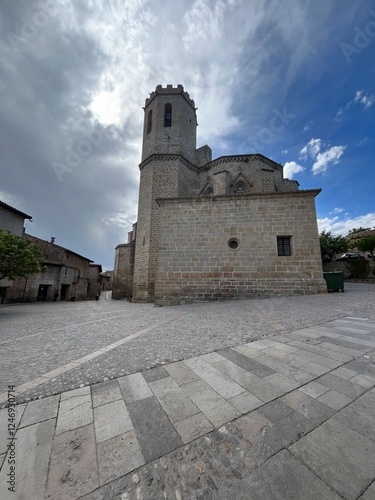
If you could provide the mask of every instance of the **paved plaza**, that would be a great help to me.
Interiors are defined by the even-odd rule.
[[[41,499],[198,500],[348,499],[373,500],[375,496],[375,314],[374,310],[375,286],[350,283],[344,293],[158,308],[150,304],[132,304],[122,301],[110,301],[110,293],[93,302],[7,305],[0,306],[0,499]],[[16,399],[15,450],[9,445],[9,394]],[[16,481],[16,494],[8,490],[12,473]],[[15,470],[11,469],[14,452]]]

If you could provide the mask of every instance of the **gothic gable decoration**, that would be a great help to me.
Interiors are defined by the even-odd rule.
[[[210,181],[208,181],[205,186],[201,191],[199,195],[200,196],[213,196],[214,192],[213,187]]]
[[[249,194],[252,186],[252,183],[248,181],[244,175],[240,172],[234,181],[231,186],[232,188],[232,194]]]

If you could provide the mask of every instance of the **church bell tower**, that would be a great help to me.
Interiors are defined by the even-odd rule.
[[[137,302],[152,302],[154,298],[155,281],[157,266],[158,235],[159,221],[158,198],[177,198],[180,192],[179,184],[188,163],[194,168],[196,160],[196,133],[197,125],[196,110],[194,102],[184,90],[182,85],[162,87],[160,84],[145,102],[142,155],[142,161],[139,167],[141,172],[139,194],[137,230],[134,269],[133,292],[133,300]]]

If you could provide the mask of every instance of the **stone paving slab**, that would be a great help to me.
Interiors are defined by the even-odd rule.
[[[57,421],[56,434],[60,434],[68,430],[72,430],[89,424],[93,422],[92,401],[90,393],[90,388],[86,387],[70,391],[61,395],[60,406]]]
[[[332,418],[332,422],[342,423],[353,430],[360,433],[366,438],[375,442],[375,394],[368,392],[360,397],[349,406]]]
[[[101,405],[112,402],[117,400],[122,399],[122,395],[121,390],[116,380],[110,380],[97,384],[93,385],[91,389],[92,393],[93,406],[94,408]]]
[[[196,439],[201,436],[206,434],[214,429],[213,425],[209,421],[201,412],[200,412],[177,422],[176,422],[174,426],[178,433],[181,437],[184,443],[188,443]]]
[[[202,380],[183,386],[184,390],[193,402],[212,424],[214,427],[218,427],[223,424],[241,415],[241,413],[237,410],[227,401],[212,389],[205,381]]]
[[[96,440],[98,443],[109,439],[124,433],[134,430],[129,414],[124,401],[122,400],[118,400],[113,402],[94,408],[94,421]]]
[[[127,405],[130,416],[134,426],[137,439],[144,457],[147,462],[151,461],[161,456],[182,445],[182,440],[165,413],[155,396],[132,402]]]
[[[226,377],[218,370],[205,361],[195,358],[184,361],[188,366],[199,375],[201,379],[208,383],[213,389],[225,399],[228,399],[244,392],[244,388],[232,380]]]
[[[149,386],[141,373],[137,373],[121,378],[117,380],[123,394],[126,403],[132,403],[132,402],[152,397],[153,394]]]
[[[7,407],[0,411],[0,455],[4,455],[7,450],[7,438],[9,437],[8,428],[8,422],[9,424],[8,418],[9,416]],[[16,406],[16,417],[15,428],[17,429],[26,407],[24,404]],[[1,459],[0,462],[1,464]]]
[[[351,398],[343,394],[333,390],[329,390],[321,396],[317,398],[317,401],[323,403],[331,408],[335,410],[339,410],[348,405],[352,400]]]
[[[38,486],[31,482],[31,492],[41,498],[102,499],[177,498],[214,499],[231,492],[248,495],[248,490],[263,499],[272,494],[277,498],[309,498],[310,490],[315,487],[321,498],[357,498],[361,495],[370,495],[375,472],[370,464],[375,463],[375,441],[373,437],[375,406],[375,353],[362,344],[358,354],[336,351],[336,346],[342,347],[339,326],[326,324],[325,330],[334,329],[339,336],[331,339],[323,330],[310,338],[308,329],[297,332],[290,339],[284,331],[279,342],[278,335],[148,370],[30,402],[21,409],[17,436],[33,450],[27,463],[31,470],[37,466]],[[0,498],[7,494],[4,480],[0,485]],[[19,481],[26,481],[27,475],[21,465]],[[6,425],[6,412],[0,410],[0,423]],[[7,465],[6,456],[0,475],[3,480]]]
[[[311,397],[300,390],[296,390],[281,397],[281,401],[312,422],[317,426],[329,418],[335,413],[334,410],[327,405]]]
[[[15,462],[14,466],[11,459],[9,450],[0,473],[0,497],[2,500],[15,499],[15,493],[8,489],[12,485],[7,483],[12,466],[15,467],[16,480],[16,496],[17,500],[38,500],[44,497],[45,488],[55,426],[55,419],[51,419],[18,430],[16,436]]]
[[[263,378],[276,373],[276,371],[264,365],[257,361],[239,353],[232,349],[228,349],[226,350],[222,350],[218,352],[221,356],[232,362],[236,365],[242,368],[247,372],[251,372],[259,378]]]
[[[358,500],[373,500],[375,497],[375,482],[373,482]]]
[[[221,372],[225,376],[234,381],[244,389],[248,389],[252,387],[255,383],[259,383],[260,379],[251,371],[249,372],[242,368],[242,366],[234,363],[226,359],[222,358],[223,359],[219,363],[215,363],[215,368]]]
[[[74,430],[70,430],[54,437],[46,493],[46,498],[52,500],[70,498],[78,498],[99,487],[99,479],[96,455],[96,451],[94,429],[92,424]],[[40,495],[40,499],[44,497]]]
[[[22,418],[21,428],[30,425],[57,417],[59,404],[60,400],[60,396],[56,395],[46,399],[33,401],[28,404]]]
[[[131,431],[124,434],[112,438],[97,445],[97,456],[100,480],[100,485],[103,485],[126,474],[131,471],[136,469],[145,463],[144,455],[141,450],[139,441],[134,431]]]
[[[320,478],[346,500],[356,500],[374,479],[374,469],[375,443],[340,422],[330,420],[290,447],[290,451],[304,463]]]
[[[151,382],[149,383],[151,389],[157,398],[168,417],[173,424],[199,413],[199,409],[195,406],[191,400],[171,377],[165,378]]]

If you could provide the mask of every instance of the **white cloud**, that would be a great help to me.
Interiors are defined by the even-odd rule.
[[[120,125],[121,123],[120,107],[121,103],[120,97],[117,89],[112,92],[102,91],[95,96],[92,101],[89,108],[98,118],[99,121],[104,124],[111,124]]]
[[[313,164],[312,171],[314,175],[318,173],[324,173],[327,169],[329,164],[334,163],[332,164],[337,164],[340,158],[344,152],[346,146],[334,146],[322,153],[318,153],[316,158],[316,162]]]
[[[366,137],[360,141],[358,145],[359,147],[362,146],[368,142],[368,137]]]
[[[372,106],[375,102],[375,95],[366,93],[362,90],[357,90],[353,99],[349,101],[346,105],[340,108],[336,114],[335,121],[341,121],[344,114],[347,110],[358,103],[362,104],[364,107],[366,109]]]
[[[303,132],[305,132],[311,129],[314,123],[313,121],[308,121],[310,122],[307,122],[303,130]]]
[[[345,107],[341,107],[343,108],[340,108],[336,114],[335,119],[335,121],[339,122],[339,120],[340,122],[344,113],[347,108]]]
[[[192,50],[197,42],[209,39],[218,41],[221,37],[221,22],[223,21],[223,17],[228,7],[224,2],[220,1],[215,3],[214,7],[211,9],[205,0],[196,0],[190,9],[185,15],[182,22],[186,24],[186,30],[185,34],[182,38],[184,45],[187,50]]]
[[[20,208],[23,204],[20,199],[16,196],[7,192],[4,191],[0,191],[0,201],[1,201],[17,209],[22,211],[22,209]]]
[[[286,162],[284,166],[284,177],[287,178],[291,179],[294,175],[302,172],[305,171],[305,167],[302,166],[293,161],[289,162]]]
[[[320,139],[315,139],[313,138],[301,149],[300,154],[300,158],[306,160],[308,157],[315,158],[316,156],[319,152],[322,146],[322,140]]]
[[[331,214],[336,214],[344,212],[344,209],[339,207],[336,207],[333,209],[334,210],[329,213]]]
[[[288,152],[288,150],[286,149],[284,150],[282,150],[281,153],[283,154],[287,154]]]
[[[105,225],[113,225],[130,230],[133,224],[136,219],[137,211],[134,207],[126,212],[112,214],[102,217],[101,220]]]
[[[375,227],[375,213],[369,213],[353,218],[341,219],[337,216],[332,218],[326,217],[327,218],[318,219],[318,224],[319,232],[323,231],[331,231],[334,236],[340,234],[346,236],[350,230],[356,227]]]
[[[312,167],[312,171],[314,175],[318,173],[324,173],[327,169],[330,164],[337,164],[344,151],[347,146],[334,146],[330,148],[325,151],[321,151],[324,144],[322,140],[313,138],[300,150],[300,159],[306,160],[309,158],[315,161]]]
[[[363,104],[365,108],[371,107],[375,102],[375,95],[370,95],[366,94],[365,95],[363,90],[359,91],[357,91],[354,98],[354,101]]]

